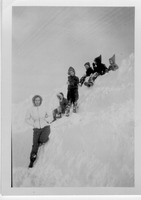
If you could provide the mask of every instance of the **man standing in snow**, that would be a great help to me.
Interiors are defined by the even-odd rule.
[[[77,102],[79,98],[78,89],[79,79],[76,75],[75,77],[75,69],[73,67],[69,67],[68,72],[68,88],[67,97],[68,103],[66,111],[66,116],[69,116],[71,106],[73,103],[73,112],[76,112],[77,108]]]
[[[45,143],[49,140],[50,128],[49,122],[47,121],[48,115],[45,108],[41,105],[42,103],[42,97],[39,95],[35,95],[32,99],[33,105],[27,113],[26,116],[25,121],[30,125],[33,127],[33,142],[32,149],[30,155],[30,161],[29,168],[32,168],[33,166],[33,164],[36,159],[39,146]]]

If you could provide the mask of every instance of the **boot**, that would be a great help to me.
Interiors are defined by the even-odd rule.
[[[28,167],[31,168],[33,167],[34,162],[36,159],[37,156],[38,155],[35,154],[31,155],[30,162],[30,163]]]
[[[77,113],[77,110],[78,106],[76,101],[73,106],[73,113]]]
[[[65,115],[68,116],[69,116],[70,112],[70,108],[69,106],[66,110]]]

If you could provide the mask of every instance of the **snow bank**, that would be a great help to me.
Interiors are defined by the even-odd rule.
[[[39,149],[38,158],[33,169],[28,169],[22,166],[14,166],[14,186],[17,187],[79,187],[102,187],[106,186],[115,187],[134,187],[134,77],[134,69],[133,54],[128,59],[122,63],[119,70],[107,74],[98,78],[95,83],[94,87],[90,88],[82,87],[79,90],[80,95],[79,106],[79,112],[68,117],[63,117],[51,125],[51,133],[49,142]],[[23,124],[25,111],[28,107],[29,99],[16,108],[18,112],[14,112],[13,125],[13,132],[16,132],[13,137],[17,134],[22,137],[23,129],[29,131],[28,127]],[[50,108],[54,108],[57,104],[56,99],[57,90],[52,92],[48,97],[44,96],[48,103],[47,104]],[[16,117],[21,113],[21,117],[18,121],[14,121]],[[61,89],[66,94],[65,88]]]

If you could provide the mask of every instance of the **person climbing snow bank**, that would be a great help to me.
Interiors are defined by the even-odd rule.
[[[75,69],[72,67],[71,66],[68,70],[68,83],[67,81],[68,85],[68,89],[67,96],[68,103],[66,111],[66,116],[69,116],[70,110],[70,109],[73,103],[73,112],[77,112],[77,102],[79,98],[78,89],[79,82],[79,78],[76,76],[75,75]]]
[[[29,168],[32,168],[35,161],[37,157],[37,154],[39,146],[45,143],[49,140],[50,130],[50,125],[47,119],[48,119],[48,115],[46,109],[46,108],[41,105],[42,103],[42,97],[39,95],[35,95],[32,99],[33,105],[28,111],[25,118],[26,123],[27,123],[33,127],[33,142],[32,149],[30,155],[30,161]]]
[[[82,76],[80,80],[80,86],[82,86],[85,81],[87,77],[91,77],[89,76],[94,73],[94,71],[91,67],[89,62],[86,62],[84,65],[86,69],[86,71],[85,75]],[[88,82],[91,82],[91,79],[89,78]]]
[[[61,118],[63,114],[65,114],[66,109],[68,102],[69,101],[65,98],[63,93],[61,92],[57,94],[57,97],[59,101],[59,107],[53,110],[53,121],[51,122],[54,122],[57,118]]]
[[[108,70],[105,64],[102,63],[102,57],[101,55],[95,58],[93,64],[92,62],[93,68],[93,75],[92,73],[88,81],[89,82],[85,82],[84,85],[88,87],[91,87],[94,83],[95,79],[100,75],[103,75],[108,72]]]
[[[109,61],[110,65],[108,69],[108,71],[114,71],[118,69],[119,68],[117,64],[115,62],[115,53],[110,59],[109,57]]]

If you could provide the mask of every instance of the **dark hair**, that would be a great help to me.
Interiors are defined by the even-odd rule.
[[[40,105],[41,105],[43,100],[41,96],[39,95],[35,95],[32,99],[32,101],[35,107],[35,100],[36,98],[40,98]]]
[[[60,93],[64,98],[64,95],[61,91]]]
[[[84,66],[88,65],[90,68],[90,62],[86,62],[84,65]]]

